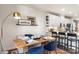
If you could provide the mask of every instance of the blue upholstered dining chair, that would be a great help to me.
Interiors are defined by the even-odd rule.
[[[50,53],[52,52],[50,51],[55,51],[57,55],[57,49],[56,51],[57,47],[57,43],[58,45],[57,41],[53,41],[48,43],[44,46],[44,49],[48,51]]]
[[[41,46],[29,48],[29,49],[27,53],[30,54],[43,54],[44,52],[44,46],[42,44]]]
[[[25,36],[29,37],[31,40],[32,36],[35,36],[32,34],[25,34]]]

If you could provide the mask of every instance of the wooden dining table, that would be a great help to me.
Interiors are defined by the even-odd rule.
[[[15,47],[11,49],[5,50],[8,51],[8,54],[16,54],[18,49],[20,48],[24,48],[23,49],[25,52],[28,51],[28,48],[33,46],[34,45],[42,44],[40,45],[48,43],[50,41],[55,41],[56,38],[49,36],[47,38],[41,37],[42,38],[37,38],[33,41],[35,42],[29,43],[27,41],[20,39],[15,39],[13,40]]]
[[[54,37],[48,36],[47,38],[41,37],[42,38],[37,38],[34,40],[32,41],[34,42],[29,43],[25,40],[19,39],[15,39],[13,40],[15,45],[15,47],[16,48],[7,50],[10,54],[13,53],[12,51],[16,51],[17,50],[21,48],[23,48],[23,49],[25,52],[28,51],[29,47],[32,47],[36,45],[40,45],[41,44],[42,45],[48,43],[50,41],[55,41],[57,39]],[[15,53],[17,52],[14,52],[14,54]]]
[[[55,41],[55,37],[52,37],[48,36],[47,38],[43,38],[43,37],[35,39],[35,40],[32,41],[34,42],[29,43],[26,41],[21,39],[17,39],[13,40],[16,48],[20,48],[27,47],[38,44],[40,44],[51,41]]]

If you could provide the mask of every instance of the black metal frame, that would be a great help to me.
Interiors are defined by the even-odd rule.
[[[68,50],[73,48],[72,47],[75,47],[76,51],[75,49],[75,53],[77,53],[77,35],[74,33],[67,33],[67,50],[70,51]],[[72,43],[73,42],[75,42],[76,46],[73,46]],[[70,45],[69,44],[70,41]],[[70,46],[70,48],[68,47]],[[73,39],[73,37],[74,37],[74,38]]]
[[[58,33],[59,37],[59,45],[62,45],[64,50],[67,49],[65,48],[67,44],[66,41],[66,36],[65,32],[60,32]],[[63,44],[60,44],[61,43]]]

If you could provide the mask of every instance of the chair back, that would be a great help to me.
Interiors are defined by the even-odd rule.
[[[25,34],[25,36],[29,37],[31,40],[32,36],[35,36],[32,34]]]
[[[57,47],[57,41],[53,41],[51,42],[50,42],[44,46],[45,49],[49,51],[52,51],[56,49]]]
[[[66,37],[66,36],[65,32],[59,32],[58,35],[59,33],[59,37]]]
[[[60,32],[57,34],[61,35],[65,35],[65,32]]]
[[[44,46],[42,45],[38,47],[29,48],[28,53],[29,54],[43,54],[44,50]]]
[[[52,36],[55,37],[57,37],[57,32],[52,32]]]
[[[70,39],[77,39],[77,35],[74,33],[67,33],[67,38]]]

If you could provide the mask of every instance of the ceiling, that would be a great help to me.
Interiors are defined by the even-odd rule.
[[[78,18],[79,16],[79,5],[77,4],[30,4],[30,6],[34,8],[45,12],[52,13],[57,13],[61,15],[72,16],[76,18]]]

